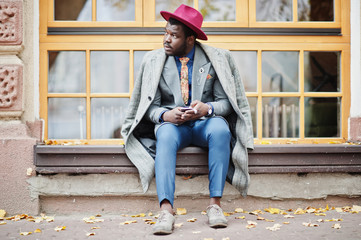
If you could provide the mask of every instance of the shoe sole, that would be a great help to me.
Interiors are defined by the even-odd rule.
[[[212,227],[210,228],[225,228],[229,225],[226,223],[216,223],[208,226]]]
[[[152,234],[157,235],[168,235],[172,233],[174,231],[170,230],[172,231],[162,230],[157,230],[152,232],[154,233]]]

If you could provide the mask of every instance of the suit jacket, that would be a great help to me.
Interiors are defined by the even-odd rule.
[[[146,120],[152,118],[156,122],[159,115],[157,109],[149,110],[157,102],[159,87],[160,84],[166,84],[166,80],[161,81],[163,71],[166,66],[167,57],[163,48],[146,53],[140,68],[138,76],[135,82],[127,113],[122,128],[121,133],[124,139],[126,154],[139,171],[140,178],[144,191],[147,191],[149,184],[154,176],[154,150],[149,150],[147,143],[155,142],[154,135],[145,132],[138,134],[152,125]],[[248,172],[248,156],[247,149],[253,149],[253,134],[251,116],[249,105],[245,95],[244,87],[238,71],[230,52],[227,50],[216,48],[210,46],[197,43],[209,60],[203,68],[210,62],[218,78],[219,83],[227,97],[232,109],[230,114],[225,117],[229,124],[232,135],[232,152],[230,158],[231,160],[227,176],[227,180],[240,191],[244,197],[247,193],[250,180]],[[201,84],[204,82],[204,88],[199,87],[194,93],[193,99],[200,97],[202,101],[201,93],[203,89],[207,90],[206,83],[206,75],[201,74],[197,76],[193,76],[192,85],[199,80]],[[175,106],[179,103],[180,96],[175,96]],[[177,86],[172,86],[169,91],[173,94]],[[202,64],[194,62],[194,69],[198,69],[197,65]],[[146,113],[155,112],[147,117]],[[217,108],[215,105],[215,112],[221,111]],[[145,137],[150,141],[141,141]],[[176,77],[179,79],[178,72]]]
[[[232,112],[232,108],[224,91],[219,81],[215,71],[211,63],[200,46],[196,45],[193,64],[192,83],[191,87],[192,95],[192,100],[199,100],[203,102],[210,102],[214,108],[214,114],[218,116],[225,116]],[[169,110],[176,107],[185,106],[182,98],[180,89],[181,89],[178,70],[176,65],[175,58],[172,56],[167,58],[163,68],[159,85],[152,103],[149,107],[145,115],[146,118],[155,124],[155,132],[161,124],[159,120],[160,114],[165,110]]]

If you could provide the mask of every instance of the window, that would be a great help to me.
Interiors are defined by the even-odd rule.
[[[148,51],[162,47],[162,33],[166,22],[159,17],[159,10],[173,11],[181,2],[193,6],[204,14],[204,28],[209,37],[206,44],[231,50],[243,79],[253,118],[255,143],[325,143],[333,141],[341,142],[347,139],[348,122],[347,124],[350,101],[349,89],[350,85],[350,44],[349,1],[331,0],[254,0],[186,0],[180,1],[146,0],[40,0],[40,115],[45,121],[45,139],[55,139],[59,142],[79,142],[93,144],[122,144],[120,129],[129,101],[137,71],[144,54]]]

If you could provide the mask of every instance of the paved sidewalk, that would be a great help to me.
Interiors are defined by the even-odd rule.
[[[33,216],[34,220],[29,217],[17,221],[11,220],[0,220],[0,239],[105,239],[179,239],[190,240],[195,239],[199,240],[208,239],[221,240],[250,239],[254,240],[259,239],[290,239],[294,240],[299,239],[361,239],[361,212],[351,214],[352,210],[344,208],[342,212],[340,208],[327,210],[326,208],[315,212],[315,209],[307,209],[311,213],[295,214],[295,210],[282,212],[277,214],[271,214],[263,209],[252,212],[237,212],[227,216],[229,227],[222,229],[213,229],[208,227],[207,222],[207,217],[200,212],[194,212],[176,216],[176,227],[173,234],[165,236],[153,236],[151,225],[146,221],[155,221],[155,216],[149,216],[146,212],[144,217],[141,213],[134,213],[136,216],[130,214],[124,215],[99,215],[95,217],[78,215],[66,216],[54,216],[54,221],[50,216],[37,217]],[[277,228],[277,223],[279,230],[273,231],[266,228],[271,227]],[[20,235],[21,232],[32,232],[30,235]],[[40,233],[34,232],[37,229],[41,229]],[[269,209],[277,213],[278,209]],[[187,222],[191,219],[196,220],[193,222]]]

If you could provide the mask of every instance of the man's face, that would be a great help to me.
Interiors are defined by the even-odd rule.
[[[165,32],[163,41],[165,53],[170,56],[177,56],[181,57],[186,55],[187,53],[187,43],[183,29],[184,28],[180,25],[172,25],[168,22],[165,28]]]

